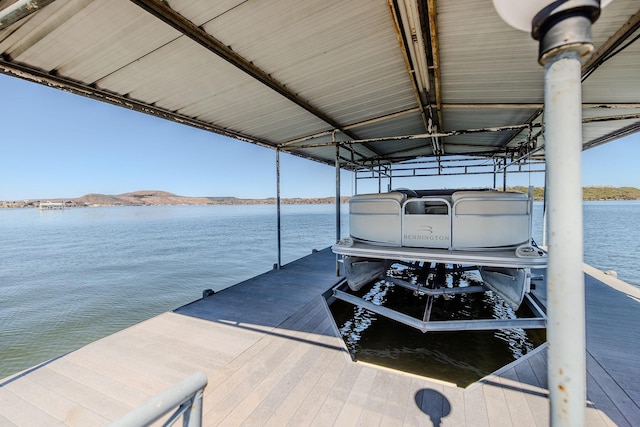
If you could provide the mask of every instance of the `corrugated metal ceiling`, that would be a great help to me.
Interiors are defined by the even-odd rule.
[[[262,145],[280,149],[333,165],[336,151],[332,141],[376,140],[342,145],[340,151],[343,166],[350,169],[417,158],[452,155],[512,158],[520,156],[529,131],[522,126],[540,124],[543,98],[543,68],[537,64],[537,43],[527,34],[513,30],[498,17],[490,1],[482,0],[373,0],[273,1],[137,0],[56,0],[8,26],[0,26],[0,71],[9,74]],[[596,53],[584,67],[584,147],[597,145],[640,129],[640,42],[624,46],[640,33],[638,3],[634,0],[615,0],[592,27]],[[472,129],[520,125],[520,129],[495,132],[465,132]],[[0,9],[10,6],[14,1],[0,0]],[[418,135],[386,142],[383,138]],[[597,121],[593,118],[614,117],[620,120]],[[404,31],[411,26],[418,31],[413,36]],[[544,144],[541,139],[523,151]],[[534,156],[541,159],[545,150],[538,150]]]

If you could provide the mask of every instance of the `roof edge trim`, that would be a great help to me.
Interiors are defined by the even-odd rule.
[[[71,93],[104,102],[124,108],[200,129],[265,147],[275,149],[275,145],[267,141],[260,140],[253,137],[206,122],[202,121],[167,110],[147,104],[90,86],[49,74],[45,72],[0,59],[0,73]]]

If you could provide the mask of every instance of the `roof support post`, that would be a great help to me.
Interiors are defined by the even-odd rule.
[[[545,133],[547,166],[549,253],[547,286],[548,316],[548,379],[551,404],[551,425],[584,425],[586,392],[586,355],[583,249],[581,166],[582,138],[581,131],[581,107],[580,60],[578,52],[570,51],[549,58],[545,65]]]
[[[591,27],[600,15],[600,0],[532,1],[493,0],[498,13],[510,26],[530,32],[533,38],[539,41],[539,63],[544,66],[544,127],[546,163],[546,199],[548,206],[549,251],[547,273],[547,299],[548,383],[550,402],[550,426],[585,426],[586,384],[586,339],[585,298],[583,264],[583,235],[581,170],[582,134],[581,57],[590,55],[593,50],[591,39]]]
[[[333,132],[332,136],[334,140],[336,149],[335,162],[335,170],[336,200],[336,243],[341,239],[341,186],[340,153],[340,146],[339,142],[335,141],[335,132]],[[338,255],[336,255],[336,276],[340,276],[340,265]]]
[[[547,276],[548,326],[547,330],[548,350],[548,383],[550,399],[550,425],[555,426],[581,426],[585,424],[586,386],[586,330],[583,261],[583,237],[581,167],[582,135],[581,58],[592,52],[591,25],[600,14],[600,0],[576,0],[561,4],[551,4],[536,15],[532,22],[532,36],[539,41],[539,61],[544,67],[544,117],[547,171],[549,252]]]
[[[276,148],[276,193],[277,221],[277,269],[280,269],[282,265],[281,255],[282,251],[281,242],[281,204],[280,171],[280,148]]]
[[[354,183],[353,185],[354,189],[353,194],[358,194],[358,173],[357,169],[354,173]]]
[[[497,189],[497,174],[498,160],[494,158],[493,161],[493,189]]]
[[[507,159],[505,156],[504,160],[503,177],[503,191],[506,192],[507,190]]]

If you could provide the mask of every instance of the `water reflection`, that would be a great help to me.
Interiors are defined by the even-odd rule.
[[[530,352],[546,340],[544,330],[524,330],[519,328],[489,331],[429,332],[425,334],[417,330],[342,301],[337,301],[330,305],[337,324],[353,359],[369,362],[412,373],[455,383],[464,387],[493,372],[503,366]],[[526,307],[519,309],[517,313],[491,292],[476,294],[444,295],[435,298],[431,311],[431,320],[505,319],[531,316]],[[381,280],[355,294],[368,301],[383,305],[421,319],[425,308],[427,297],[419,295],[386,281]],[[449,286],[473,286],[479,284],[481,279],[477,271],[446,272],[446,277],[436,278],[431,275],[425,280],[443,280]],[[415,283],[417,279],[409,269],[396,267],[388,274]]]

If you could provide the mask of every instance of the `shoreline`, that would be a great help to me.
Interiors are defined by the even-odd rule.
[[[151,190],[152,191],[139,191],[117,195],[89,194],[76,198],[29,199],[14,201],[0,201],[0,208],[40,208],[41,204],[50,203],[62,204],[63,208],[78,207],[134,206],[198,205],[261,205],[276,204],[276,197],[260,199],[243,199],[231,196],[199,197],[182,196],[167,192]],[[629,201],[640,200],[640,189],[629,187],[617,187],[593,186],[591,187],[583,187],[583,202],[592,201]],[[335,204],[335,197],[311,197],[309,198],[281,198],[281,204]],[[534,187],[534,201],[543,201],[545,196],[542,188]],[[516,186],[507,188],[508,191],[528,192],[526,187]],[[342,204],[348,203],[351,197],[345,196],[340,198]]]
[[[110,202],[89,202],[77,199],[55,199],[14,201],[10,202],[4,201],[0,202],[0,208],[11,209],[39,209],[41,204],[50,203],[59,203],[63,206],[57,209],[101,207],[124,207],[147,206],[209,206],[224,205],[228,206],[233,205],[276,205],[276,198],[260,199],[242,199],[232,198],[220,200],[201,200],[206,198],[200,198],[182,197],[181,200],[156,200],[156,198],[148,198],[138,201],[131,201],[125,200],[121,202],[116,201]],[[325,204],[335,204],[335,197],[328,197],[326,198],[284,198],[280,200],[282,205]],[[350,197],[341,197],[341,204],[345,204],[349,202]]]
[[[231,206],[254,205],[276,205],[275,200],[255,199],[240,199],[239,201],[229,202],[195,203],[152,203],[130,204],[74,204],[68,200],[56,199],[49,199],[46,201],[59,202],[65,203],[64,208],[56,209],[51,210],[60,210],[74,208],[120,207],[166,206]],[[292,199],[281,199],[281,205],[296,205],[335,204],[335,200],[328,201],[312,198],[307,199],[301,198],[296,198]],[[0,209],[39,209],[38,201],[29,203],[23,202],[0,202]],[[635,202],[640,201],[640,199],[584,199],[582,203],[589,202]],[[342,198],[341,204],[348,204],[349,198]],[[543,202],[543,200],[535,199],[534,202]]]

